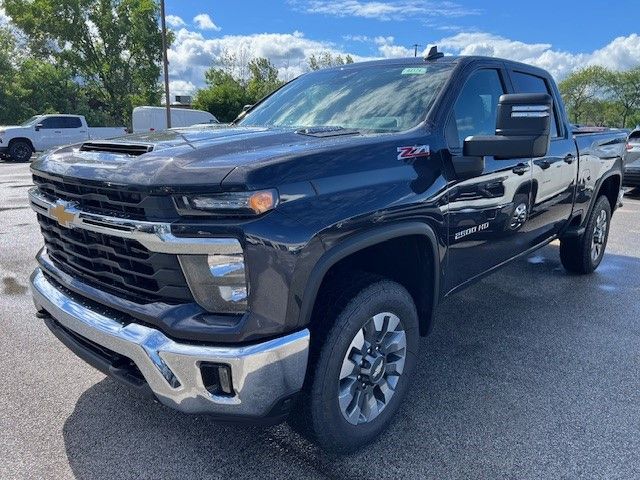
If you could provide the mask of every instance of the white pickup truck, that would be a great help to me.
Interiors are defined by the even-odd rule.
[[[89,127],[84,116],[73,115],[49,114],[35,116],[18,126],[0,126],[0,157],[7,157],[14,161],[21,162],[29,161],[33,153],[37,151],[45,151],[55,147],[76,143],[92,139],[107,139],[121,136],[129,132],[126,127]]]

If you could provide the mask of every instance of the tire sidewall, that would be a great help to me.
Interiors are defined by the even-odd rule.
[[[606,251],[610,229],[612,216],[611,207],[607,198],[603,196],[601,196],[594,207],[585,235],[583,249],[584,247],[585,263],[589,266],[588,270],[593,271],[600,265]],[[598,258],[594,261],[591,256],[591,247],[594,233],[598,217],[603,210],[606,214],[607,218],[607,224],[603,246],[602,250]]]
[[[344,309],[337,318],[335,326],[327,338],[321,354],[315,367],[316,373],[311,393],[312,401],[311,412],[314,430],[320,439],[326,439],[328,444],[334,444],[344,451],[352,450],[358,446],[372,440],[385,429],[398,409],[408,389],[411,377],[416,365],[419,339],[419,330],[417,313],[412,298],[404,288],[394,282],[382,281],[363,289]],[[348,348],[356,334],[370,318],[381,312],[389,312],[398,316],[405,330],[407,345],[407,353],[403,373],[400,377],[394,395],[381,413],[372,421],[366,424],[352,425],[343,417],[338,400],[339,373]]]

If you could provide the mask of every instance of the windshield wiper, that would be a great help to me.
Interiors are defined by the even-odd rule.
[[[297,130],[296,133],[303,135],[318,137],[326,137],[348,135],[356,135],[362,133],[358,130],[350,128],[346,128],[339,126],[318,126],[316,127],[310,127]]]

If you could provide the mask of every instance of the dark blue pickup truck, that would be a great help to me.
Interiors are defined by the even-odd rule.
[[[419,337],[431,332],[436,305],[444,298],[510,262],[559,238],[562,263],[571,274],[591,274],[604,256],[612,213],[620,203],[625,132],[573,133],[554,80],[543,70],[511,61],[478,57],[444,57],[434,51],[428,57],[355,64],[306,74],[290,82],[248,110],[233,125],[178,129],[105,141],[90,141],[52,151],[33,163],[30,199],[45,239],[31,283],[38,316],[65,345],[94,367],[180,411],[211,414],[225,420],[277,421],[285,419],[328,449],[345,453],[373,440],[387,427],[406,394],[417,363]]]

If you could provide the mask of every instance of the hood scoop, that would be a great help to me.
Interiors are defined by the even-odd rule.
[[[102,142],[90,141],[92,142],[85,142],[80,148],[80,152],[91,152],[108,153],[132,156],[139,156],[150,152],[154,150],[154,146],[146,144],[112,142],[108,141]]]

